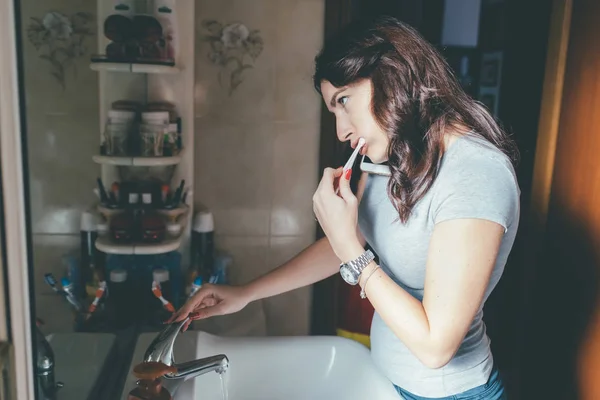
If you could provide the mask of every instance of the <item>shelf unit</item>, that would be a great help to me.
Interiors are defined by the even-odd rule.
[[[134,63],[120,63],[100,61],[90,61],[90,68],[98,73],[100,122],[99,127],[99,140],[101,141],[106,117],[114,101],[121,100],[137,101],[143,104],[158,101],[165,101],[174,104],[177,113],[182,121],[182,150],[179,154],[169,157],[118,157],[99,155],[93,156],[93,162],[100,164],[100,175],[105,187],[109,187],[113,182],[121,180],[124,169],[139,168],[146,168],[150,171],[163,171],[167,168],[173,168],[171,184],[185,180],[187,192],[187,204],[172,210],[155,210],[170,220],[176,220],[182,225],[182,235],[175,239],[168,239],[159,244],[142,244],[124,245],[113,243],[107,236],[97,239],[96,246],[102,252],[116,254],[159,254],[180,249],[182,253],[182,262],[187,263],[190,252],[184,250],[189,246],[191,218],[193,211],[193,194],[194,103],[195,1],[161,0],[151,0],[155,7],[168,7],[173,11],[166,18],[171,18],[171,26],[175,29],[172,42],[175,58],[175,66]],[[137,4],[134,0],[98,1],[98,26],[103,28],[105,19],[110,15],[116,13],[115,6],[122,3]],[[101,32],[98,36],[97,54],[103,54],[110,41]],[[100,208],[101,213],[117,213],[121,210]]]
[[[142,167],[163,166],[170,166],[179,164],[182,159],[183,150],[180,154],[174,156],[154,157],[142,157],[120,156],[113,156],[97,155],[93,156],[93,161],[98,164],[102,164],[116,166],[138,166]]]
[[[123,244],[113,242],[110,238],[104,237],[99,237],[96,241],[95,245],[98,250],[108,254],[131,255],[156,255],[174,251],[180,248],[183,239],[181,236],[176,238],[168,238],[160,243],[154,244],[139,243]]]
[[[90,62],[90,68],[95,71],[121,72],[130,73],[155,74],[178,74],[181,70],[175,66],[158,65],[154,64],[128,63],[107,62]]]

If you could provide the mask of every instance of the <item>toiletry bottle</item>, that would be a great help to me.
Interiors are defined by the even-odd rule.
[[[130,313],[131,309],[129,299],[131,295],[130,291],[128,288],[128,274],[126,270],[122,269],[115,269],[110,272],[109,294],[107,305],[109,318],[116,329],[122,329],[127,327],[129,320],[133,317]]]
[[[189,295],[190,299],[201,287],[202,285],[202,277],[198,276],[199,277],[196,277],[191,287],[191,290]]]
[[[81,268],[81,285],[85,292],[84,296],[93,299],[97,286],[97,282],[94,282],[94,273],[96,262],[96,251],[95,242],[97,238],[96,217],[94,214],[89,211],[84,211],[81,216],[80,231]]]
[[[203,281],[207,281],[213,273],[214,255],[214,220],[213,215],[210,211],[204,210],[196,214],[193,221],[193,228],[191,242],[191,257],[193,278],[189,282],[190,286],[196,276],[201,276]]]
[[[62,277],[61,283],[63,290],[66,294],[66,298],[68,301],[75,309],[78,312],[82,310],[82,307],[80,303],[76,297],[73,291],[74,288],[72,283],[68,278],[64,277],[63,279]]]

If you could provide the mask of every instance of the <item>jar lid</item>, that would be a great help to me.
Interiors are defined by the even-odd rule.
[[[146,111],[142,113],[142,120],[150,120],[155,121],[153,120],[169,121],[170,119],[170,115],[168,111]]]
[[[97,223],[96,228],[98,232],[104,233],[108,232],[109,228],[108,227],[108,223],[105,221],[101,221]]]
[[[116,269],[111,271],[110,276],[110,280],[111,282],[120,283],[125,282],[127,279],[127,271],[123,269]]]
[[[166,110],[171,111],[175,110],[175,105],[172,103],[164,101],[160,102],[152,102],[147,104],[146,106],[146,110],[151,111],[155,111]]]
[[[193,230],[197,232],[203,233],[212,232],[214,231],[214,221],[213,214],[209,211],[199,211],[194,217],[193,226]]]
[[[87,211],[85,211],[81,214],[80,229],[82,231],[88,232],[91,231],[96,231],[97,229],[97,219],[95,215],[91,212]]]
[[[167,224],[167,229],[168,231],[173,233],[177,233],[181,231],[181,224],[176,222],[170,222],[168,223]]]
[[[109,109],[108,114],[109,119],[124,119],[131,120],[135,119],[135,114],[137,114],[133,111],[123,110],[110,110]]]
[[[159,283],[169,281],[169,271],[165,269],[159,268],[160,269],[155,269],[153,272],[153,280]]]

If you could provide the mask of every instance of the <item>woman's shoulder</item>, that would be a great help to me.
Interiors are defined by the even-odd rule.
[[[462,215],[472,215],[482,217],[501,214],[501,221],[506,228],[518,216],[520,191],[515,171],[510,158],[495,146],[484,139],[470,136],[463,136],[455,141],[444,155],[439,172],[433,187],[433,209],[445,218]]]
[[[486,139],[470,135],[465,135],[460,137],[452,144],[443,158],[439,176],[443,178],[447,178],[451,179],[482,176],[486,176],[489,178],[500,177],[509,178],[514,184],[518,186],[516,175],[512,161],[508,156],[493,144]]]

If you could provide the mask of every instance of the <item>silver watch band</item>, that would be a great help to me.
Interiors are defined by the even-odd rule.
[[[356,259],[348,262],[347,264],[350,265],[353,270],[356,271],[358,277],[362,272],[362,271],[370,262],[374,260],[374,255],[370,249],[368,249]]]

